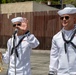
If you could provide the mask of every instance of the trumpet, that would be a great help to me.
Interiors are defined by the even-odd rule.
[[[2,72],[4,68],[2,67],[3,63],[2,58],[2,53],[0,51],[0,72]]]

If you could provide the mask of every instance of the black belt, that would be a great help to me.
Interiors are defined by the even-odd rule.
[[[70,44],[69,43],[75,48],[76,48],[76,46],[72,41],[73,37],[74,38],[76,31],[76,30],[75,30],[70,40],[66,40],[63,32],[62,31],[62,35],[64,42],[65,53],[67,53],[66,44]]]

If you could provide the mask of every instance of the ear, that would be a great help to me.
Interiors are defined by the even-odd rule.
[[[76,22],[76,17],[74,17],[74,25]]]

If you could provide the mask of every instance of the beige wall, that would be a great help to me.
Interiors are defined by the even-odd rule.
[[[54,10],[58,10],[58,9],[48,6],[44,4],[39,3],[39,4],[35,2],[33,4],[33,10],[36,11],[47,11]]]
[[[37,3],[38,2],[31,1],[27,1],[25,2],[21,2],[15,3],[1,4],[0,7],[0,12],[1,14],[8,13],[9,14],[10,13],[14,13],[27,12],[40,11],[46,11],[53,10],[57,10],[57,9],[50,7],[46,5]]]
[[[20,2],[16,3],[11,3],[5,4],[1,4],[1,13],[16,13],[19,12],[17,13],[22,12],[32,12],[33,10],[33,2]]]

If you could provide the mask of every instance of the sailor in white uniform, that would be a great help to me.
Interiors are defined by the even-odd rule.
[[[76,32],[75,19],[76,15],[75,17],[76,9],[75,7],[66,7],[63,9],[58,11],[58,15],[60,16],[60,20],[63,27],[58,33],[54,35],[52,41],[52,45],[50,53],[50,61],[49,70],[49,74],[47,75],[57,75],[55,74],[60,75],[76,75]]]
[[[7,45],[7,49],[6,53],[2,54],[2,57],[4,62],[9,64],[8,71],[8,75],[31,75],[31,70],[30,57],[32,48],[36,48],[39,44],[39,42],[35,36],[28,31],[28,20],[25,18],[19,17],[15,17],[17,18],[14,18],[10,21],[13,23],[13,27],[17,29],[18,29],[18,33],[16,32],[14,32],[18,34],[15,34],[15,46],[17,47],[13,48],[13,43],[14,37],[10,38],[8,41]],[[21,43],[20,41],[21,39]]]

